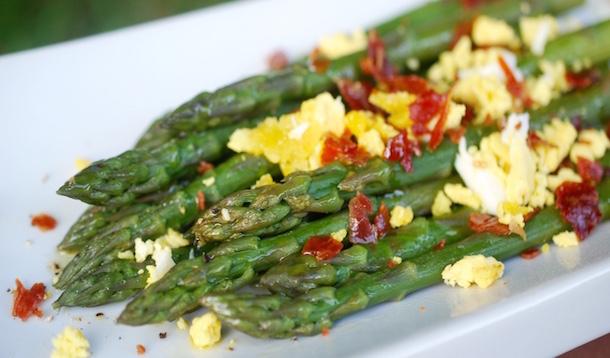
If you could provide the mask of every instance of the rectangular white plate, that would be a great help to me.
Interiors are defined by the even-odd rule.
[[[202,353],[191,348],[186,332],[178,331],[173,323],[136,328],[115,325],[113,321],[124,304],[94,309],[66,309],[55,313],[47,300],[43,308],[52,321],[32,319],[25,323],[10,317],[12,297],[8,291],[18,276],[27,286],[40,280],[51,287],[50,263],[59,259],[53,248],[85,206],[53,193],[75,171],[74,160],[78,157],[97,159],[114,155],[130,147],[151,119],[205,89],[211,89],[264,69],[266,55],[280,47],[295,56],[307,52],[322,35],[369,25],[415,5],[420,1],[386,0],[382,1],[262,0],[234,3],[81,40],[0,57],[0,151],[3,171],[0,188],[0,229],[2,273],[0,277],[0,357],[42,357],[50,355],[52,338],[67,325],[81,327],[91,342],[91,349],[95,357],[135,356],[136,344],[146,345],[146,357],[233,356],[265,356],[424,355],[431,356],[462,355],[554,355],[610,331],[607,304],[610,300],[610,226],[604,226],[578,248],[556,249],[529,262],[518,258],[508,262],[504,278],[490,289],[452,289],[441,285],[413,294],[400,302],[385,304],[340,321],[327,336],[278,341],[254,339],[234,331],[226,331],[222,344]],[[44,234],[29,226],[29,215],[47,211],[59,219],[58,229]],[[597,0],[574,14],[587,21],[610,17],[610,7],[605,0]],[[227,351],[229,339],[236,339],[235,352]],[[158,339],[159,332],[168,332],[167,340]],[[104,312],[106,319],[96,319],[97,312]]]

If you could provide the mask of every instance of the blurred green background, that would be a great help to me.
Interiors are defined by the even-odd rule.
[[[116,29],[127,26],[221,3],[232,0],[0,0],[0,54],[9,53]]]

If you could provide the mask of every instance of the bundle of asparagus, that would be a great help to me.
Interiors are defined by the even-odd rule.
[[[409,59],[428,64],[453,45],[455,29],[485,14],[514,26],[520,19],[523,1],[500,0],[467,8],[454,0],[432,2],[372,28],[386,49],[369,44],[369,49],[326,61],[323,69],[301,60],[282,70],[251,77],[213,92],[203,92],[154,122],[133,149],[113,158],[96,162],[65,183],[57,193],[91,204],[57,247],[76,254],[54,285],[63,291],[54,306],[95,306],[134,297],[117,320],[122,324],[137,325],[174,320],[204,304],[226,323],[253,336],[280,338],[319,333],[339,318],[441,281],[441,270],[465,256],[481,254],[503,260],[550,240],[554,235],[571,227],[562,210],[547,204],[519,230],[511,226],[509,234],[491,231],[474,233],[469,219],[481,208],[463,208],[443,216],[429,216],[444,187],[461,184],[464,179],[455,175],[455,163],[462,150],[449,134],[437,144],[421,150],[416,142],[411,149],[414,156],[408,166],[389,155],[367,158],[366,162],[335,161],[313,170],[281,174],[277,159],[267,154],[231,153],[227,143],[236,131],[265,125],[268,116],[281,116],[297,109],[301,101],[327,91],[343,91],[336,83],[376,79],[378,91],[405,93],[387,88],[387,78],[411,81],[416,76],[400,77]],[[517,63],[522,76],[534,76],[543,61],[574,65],[586,58],[587,65],[598,66],[599,78],[590,76],[572,86],[572,91],[529,113],[529,131],[543,131],[556,117],[578,120],[578,128],[603,128],[610,117],[610,79],[603,65],[610,57],[610,20],[548,41],[542,56],[522,52]],[[371,198],[369,213],[376,212],[375,228],[383,231],[372,244],[337,238],[339,250],[329,257],[302,254],[310,238],[341,233],[354,235],[362,221],[354,223],[352,202],[365,195]],[[180,247],[171,249],[173,266],[153,281],[154,256],[138,254],[138,247],[162,240],[172,230],[179,231]],[[474,125],[462,121],[460,140],[474,146],[498,131],[496,123]],[[547,1],[526,1],[531,15],[561,12],[581,4],[581,0],[555,0]],[[597,178],[584,184],[597,183],[598,208],[605,219],[610,213],[610,181]],[[409,207],[417,218],[407,225],[390,230],[387,211]],[[450,94],[439,94],[424,80],[426,91],[445,99],[436,121],[442,125],[450,106]],[[235,294],[237,288],[257,283],[271,291],[270,295]],[[404,142],[431,141],[414,135],[412,128],[395,128]],[[504,75],[517,104],[517,89],[523,90],[524,81],[512,81],[510,69]],[[376,62],[384,77],[362,65],[364,58]],[[263,185],[255,184],[265,174],[282,181]]]

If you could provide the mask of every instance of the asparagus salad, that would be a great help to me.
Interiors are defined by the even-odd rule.
[[[136,326],[174,320],[180,328],[188,328],[193,346],[205,349],[220,341],[222,324],[260,338],[284,338],[328,333],[342,318],[440,282],[457,289],[492,286],[504,273],[503,260],[519,255],[531,260],[553,245],[561,247],[581,245],[598,224],[610,215],[609,142],[606,132],[610,111],[610,20],[563,32],[555,16],[580,5],[581,0],[483,1],[433,1],[369,29],[324,37],[306,58],[289,61],[280,53],[273,54],[270,71],[210,92],[203,92],[153,122],[134,148],[115,157],[94,162],[66,181],[57,193],[91,204],[72,226],[57,249],[74,254],[52,284],[62,292],[53,307],[92,307],[119,301],[128,301],[117,322]],[[68,327],[54,342],[54,357],[88,357],[89,345],[81,331]],[[23,319],[39,313],[36,305],[44,299],[44,285],[28,289],[17,283],[13,314]],[[182,316],[203,307],[201,315],[188,323]],[[53,218],[41,217],[36,224],[49,226]]]

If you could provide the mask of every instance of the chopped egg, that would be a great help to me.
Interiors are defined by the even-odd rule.
[[[461,139],[455,163],[455,167],[467,187],[474,192],[481,201],[483,211],[490,214],[497,215],[501,210],[503,221],[523,225],[522,213],[511,209],[531,205],[531,199],[536,188],[536,162],[534,154],[527,145],[527,134],[529,127],[529,114],[513,114],[509,116],[506,126],[501,133],[496,132],[482,139],[479,148],[473,147],[467,150],[465,138]],[[538,198],[538,202],[546,203],[546,196],[543,201]]]
[[[410,206],[405,207],[398,205],[391,210],[390,225],[394,228],[404,226],[412,222],[414,216],[414,212]]]
[[[536,154],[539,170],[544,173],[551,173],[555,171],[568,154],[572,145],[576,139],[577,135],[577,131],[571,123],[567,121],[563,121],[555,117],[550,123],[545,125],[542,130],[535,133],[545,142],[535,146],[534,150]]]
[[[521,37],[526,46],[531,50],[531,52],[539,56],[543,55],[545,46],[548,41],[554,39],[559,33],[559,27],[557,21],[553,16],[547,15],[542,15],[535,17],[521,17],[519,24]]]
[[[540,250],[542,253],[546,253],[549,252],[550,248],[549,244],[547,243],[543,244],[540,248]]]
[[[585,129],[579,133],[577,142],[572,147],[570,153],[570,159],[576,163],[579,157],[593,161],[604,156],[606,150],[610,145],[610,141],[603,130],[591,129]]]
[[[576,235],[573,231],[565,231],[558,234],[554,235],[552,239],[555,245],[559,246],[560,247],[572,247],[577,246],[579,245],[579,241]]]
[[[390,114],[387,119],[389,123],[395,127],[395,128],[404,129],[410,128],[412,121],[409,115],[409,106],[416,100],[416,96],[404,91],[392,92],[392,93],[377,91],[373,91],[369,97],[369,102]]]
[[[498,46],[511,48],[515,49],[520,47],[520,41],[512,27],[509,26],[505,21],[486,16],[478,16],[475,20],[472,27],[472,36],[474,43],[478,46]]]
[[[441,189],[435,197],[431,210],[434,217],[439,217],[451,213],[451,208],[452,202]]]
[[[526,89],[528,97],[534,102],[534,106],[535,108],[548,105],[553,99],[559,98],[561,94],[566,92],[570,89],[566,77],[566,69],[565,64],[561,61],[552,62],[544,60],[542,60],[539,64],[542,74],[537,77],[530,77],[526,79]]]
[[[508,225],[516,225],[520,227],[524,227],[525,223],[524,216],[529,213],[533,210],[531,207],[523,206],[513,203],[507,201],[501,204],[500,205],[497,212],[498,219],[500,223]]]
[[[393,266],[400,265],[402,262],[402,258],[397,256],[393,256],[391,260],[390,260]]]
[[[367,37],[365,31],[362,29],[357,29],[350,34],[340,33],[324,37],[319,42],[318,47],[322,55],[329,59],[334,59],[360,51],[365,49],[367,45]]]
[[[57,336],[53,340],[53,345],[54,349],[51,355],[51,358],[86,358],[91,356],[90,351],[89,353],[90,343],[80,330],[73,327],[68,326]]]
[[[269,161],[279,164],[284,176],[298,170],[314,170],[319,166],[320,144],[329,133],[341,136],[345,128],[345,108],[340,98],[334,98],[328,93],[324,93],[302,103],[300,111],[284,115],[278,118],[269,117],[254,128],[237,129],[230,138],[228,147],[236,152],[244,152],[256,155],[264,155]]]
[[[347,232],[346,229],[342,229],[335,232],[331,233],[331,237],[335,240],[341,242],[342,242],[345,237],[347,236]]]
[[[202,183],[207,187],[208,187],[212,186],[215,182],[215,177],[213,176],[209,176],[211,177],[202,180]]]
[[[211,347],[220,341],[221,337],[221,322],[215,314],[211,312],[207,312],[201,316],[194,318],[191,325],[189,332],[191,343],[197,348],[203,349]]]
[[[125,250],[127,251],[122,251],[117,254],[117,257],[120,259],[128,259],[130,260],[135,258],[134,254],[132,250]]]
[[[481,201],[473,191],[465,187],[461,184],[455,184],[449,183],[444,186],[444,191],[448,198],[454,203],[462,205],[467,206],[473,209],[479,209],[481,205]]]
[[[155,242],[160,244],[161,246],[168,247],[172,249],[180,248],[181,247],[187,246],[191,243],[187,240],[186,240],[182,234],[170,228],[167,231],[165,235],[155,240]]]
[[[570,168],[562,168],[554,175],[549,175],[547,178],[548,188],[554,192],[562,183],[567,182],[581,182],[582,180],[580,176]]]
[[[161,279],[175,264],[172,257],[172,252],[170,247],[161,245],[159,242],[155,242],[154,245],[154,252],[153,250],[152,258],[155,264],[153,265],[147,265],[146,268],[149,274],[147,281],[147,286]]]
[[[475,123],[482,123],[488,117],[495,119],[501,118],[512,109],[513,100],[504,83],[496,77],[484,76],[476,74],[457,81],[453,89],[452,96],[456,100],[472,106],[476,114]]]
[[[446,284],[453,287],[458,286],[467,288],[474,284],[482,288],[486,288],[490,286],[503,275],[504,265],[492,257],[486,257],[482,255],[475,255],[473,256],[466,256],[452,265],[446,266],[442,273],[442,278]]]
[[[79,172],[88,167],[91,165],[91,161],[87,159],[81,158],[77,158],[74,163],[76,168]]]
[[[176,321],[177,328],[180,330],[186,330],[189,328],[189,324],[188,323],[183,317],[179,317]]]
[[[154,248],[154,242],[150,240],[145,241],[140,238],[136,238],[134,243],[135,257],[136,262],[141,263],[145,261],[147,257],[153,254]]]
[[[262,186],[269,185],[275,183],[272,176],[268,173],[267,174],[263,174],[256,182],[252,187],[252,189],[254,189]]]

